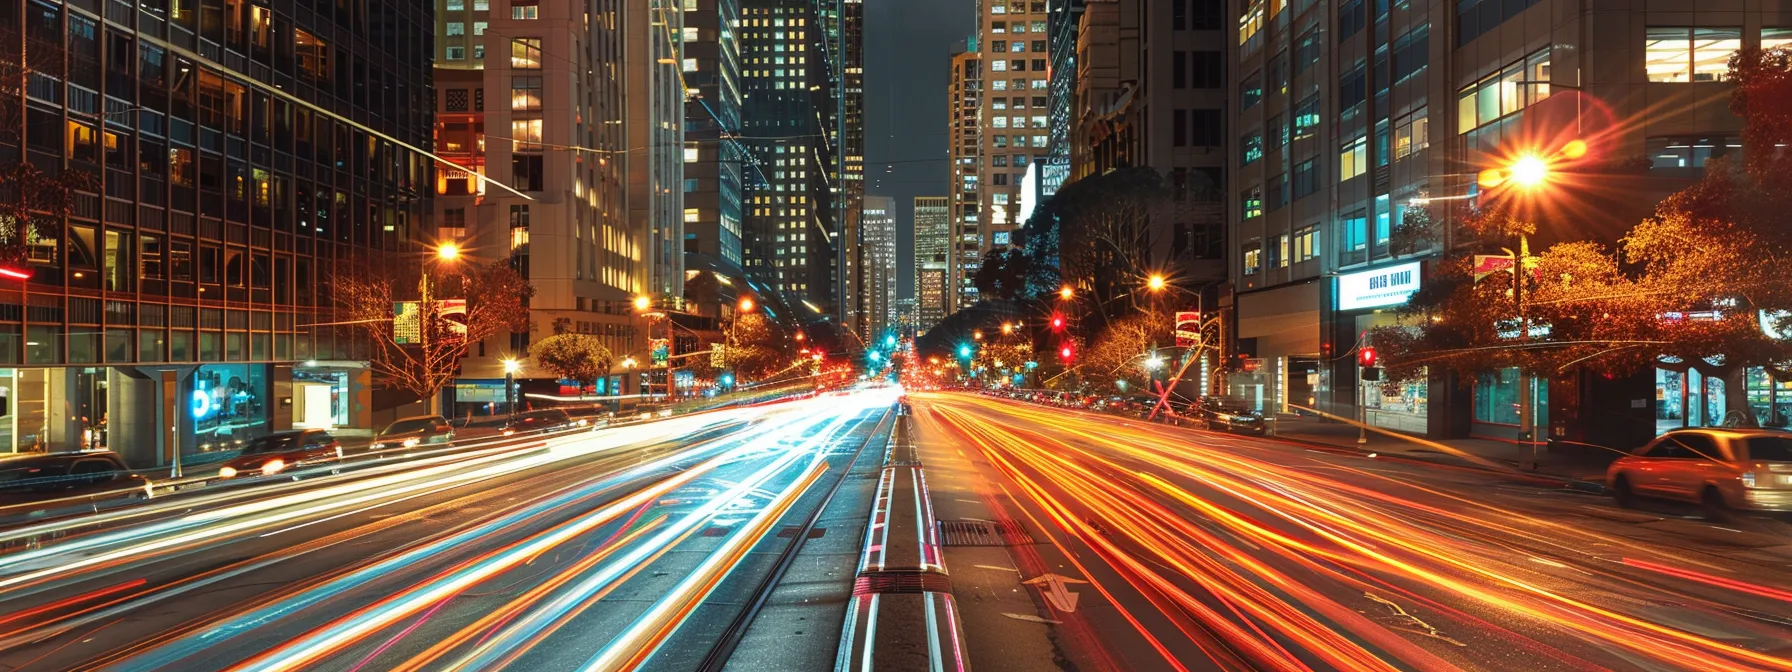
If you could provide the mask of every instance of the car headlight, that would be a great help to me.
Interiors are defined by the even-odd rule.
[[[380,443],[374,443],[369,446],[369,450],[382,450],[388,447],[386,444]]]
[[[232,467],[226,466],[220,469],[219,474],[220,478],[234,478],[238,473],[236,469]]]
[[[415,447],[420,443],[420,439],[412,437],[414,438],[408,438],[403,441],[402,444],[405,448]]]
[[[1752,472],[1746,472],[1741,475],[1742,485],[1746,488],[1756,488],[1756,474]]]
[[[281,472],[286,466],[285,462],[280,459],[273,459],[266,463],[262,467],[262,473],[265,475],[272,475]]]

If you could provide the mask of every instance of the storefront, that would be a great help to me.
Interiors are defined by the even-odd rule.
[[[1373,347],[1371,332],[1378,328],[1404,326],[1397,311],[1422,284],[1423,263],[1414,261],[1338,275],[1334,287],[1334,310],[1330,316],[1332,342],[1338,355],[1330,368],[1342,386],[1354,389],[1357,393],[1346,402],[1361,408],[1361,419],[1371,426],[1418,435],[1431,434],[1430,382],[1426,376],[1404,381],[1356,381],[1360,371],[1355,354],[1362,347]],[[1358,408],[1342,408],[1332,412],[1342,415],[1355,412]]]
[[[1481,374],[1477,378],[1472,398],[1473,410],[1473,435],[1491,438],[1518,440],[1525,436],[1523,409],[1528,400],[1533,411],[1531,438],[1548,436],[1549,388],[1547,381],[1534,377],[1524,377],[1518,368],[1505,368],[1494,372]]]
[[[1776,380],[1764,369],[1757,367],[1748,369],[1745,374],[1747,409],[1730,409],[1726,390],[1727,382],[1722,378],[1707,376],[1692,367],[1664,367],[1655,368],[1655,430],[1657,434],[1685,427],[1712,427],[1740,424],[1741,418],[1730,417],[1733,410],[1739,413],[1751,413],[1759,426],[1786,428],[1792,421],[1792,380]]]
[[[1294,412],[1291,406],[1309,406],[1322,396],[1323,384],[1320,363],[1319,315],[1320,287],[1318,282],[1306,282],[1235,296],[1238,361],[1231,364],[1236,368],[1226,376],[1225,394],[1244,401],[1266,414]]]

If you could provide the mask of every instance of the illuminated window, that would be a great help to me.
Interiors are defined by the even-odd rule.
[[[1727,78],[1729,57],[1741,48],[1741,30],[1737,28],[1674,28],[1646,27],[1645,50],[1645,68],[1650,82],[1709,82],[1722,81]]]
[[[511,110],[516,111],[540,111],[542,107],[542,88],[543,78],[539,76],[523,76],[519,75],[512,78]]]
[[[1340,173],[1338,179],[1342,181],[1355,177],[1367,172],[1368,166],[1366,137],[1359,136],[1341,145],[1339,156]]]
[[[517,38],[512,40],[511,65],[512,69],[538,69],[542,68],[541,43],[541,38]]]

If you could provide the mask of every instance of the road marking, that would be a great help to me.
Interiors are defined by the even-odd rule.
[[[1004,616],[1017,620],[1046,624],[1060,624],[1063,622],[1028,614],[1020,614],[1009,612],[1003,612]]]
[[[1020,570],[1013,568],[993,565],[975,564],[974,567],[991,570],[1000,571],[1014,572],[1018,573]]]
[[[1042,597],[1057,611],[1067,613],[1074,612],[1078,602],[1079,594],[1068,590],[1067,585],[1073,583],[1086,584],[1086,581],[1051,573],[1049,573],[1024,581],[1024,584],[1039,587],[1042,593]]]
[[[973,504],[982,505],[985,503],[980,500],[976,500],[959,498],[954,501],[962,503],[966,503]]]

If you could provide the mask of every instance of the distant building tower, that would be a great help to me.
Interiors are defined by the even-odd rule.
[[[977,49],[977,40],[973,36],[962,50],[951,57],[949,108],[950,205],[945,313],[949,314],[978,302],[977,291],[971,281],[982,259],[982,221],[980,195],[982,151],[979,123],[983,81],[983,60]]]
[[[948,279],[948,261],[952,212],[951,198],[943,196],[914,197],[913,206],[914,265],[915,281],[914,308],[914,326],[917,332],[923,332],[942,321],[949,312],[947,291]]]
[[[897,245],[894,200],[883,196],[866,196],[862,220],[863,242],[861,284],[859,290],[864,308],[862,323],[864,327],[863,335],[868,342],[893,333],[897,326],[895,306],[898,274]]]

